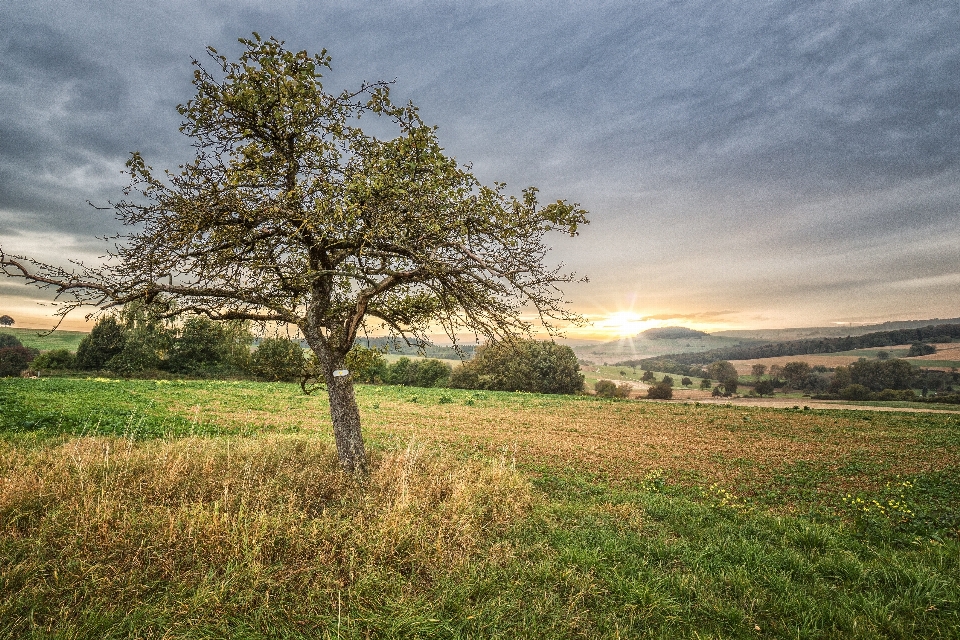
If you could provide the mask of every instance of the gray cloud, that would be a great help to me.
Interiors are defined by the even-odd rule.
[[[481,179],[540,186],[545,200],[565,196],[589,207],[593,224],[574,242],[558,239],[556,257],[593,278],[590,287],[572,289],[600,302],[643,286],[650,301],[663,300],[694,318],[697,304],[766,317],[763,303],[798,309],[813,291],[876,291],[894,263],[918,283],[956,270],[948,246],[960,246],[960,38],[960,9],[953,0],[867,4],[850,0],[815,2],[606,2],[364,3],[318,2],[173,3],[16,1],[0,5],[0,54],[0,231],[5,245],[16,240],[4,229],[90,235],[115,229],[109,214],[85,206],[119,196],[122,164],[131,150],[141,149],[155,167],[175,166],[190,155],[174,106],[192,97],[189,62],[209,44],[232,56],[240,49],[235,39],[254,30],[286,40],[291,48],[329,49],[335,60],[327,85],[339,89],[366,80],[396,78],[395,96],[418,103],[426,120],[437,123],[447,152],[472,164]],[[957,291],[938,285],[938,295],[959,303]],[[888,301],[891,318],[902,307]],[[946,245],[926,242],[934,234]]]

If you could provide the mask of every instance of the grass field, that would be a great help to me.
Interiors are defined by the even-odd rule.
[[[960,415],[832,411],[802,411],[361,385],[357,393],[374,462],[369,479],[348,478],[336,471],[325,397],[300,395],[296,386],[280,384],[45,379],[0,382],[0,637],[531,637],[958,637],[960,630]]]
[[[76,331],[63,331],[59,330],[49,334],[41,330],[5,327],[0,329],[0,333],[12,334],[18,338],[24,346],[39,349],[43,351],[58,349],[76,350],[80,342],[89,333]]]

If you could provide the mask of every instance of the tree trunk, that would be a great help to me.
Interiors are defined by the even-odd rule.
[[[339,460],[342,468],[349,473],[364,473],[367,468],[367,463],[358,406],[355,398],[353,381],[349,375],[333,377],[333,368],[324,367],[334,434]]]

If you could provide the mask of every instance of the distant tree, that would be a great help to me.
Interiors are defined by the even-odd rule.
[[[710,364],[707,369],[712,379],[716,379],[723,388],[725,394],[730,395],[736,393],[739,381],[739,376],[734,365],[727,361],[717,361]]]
[[[711,395],[714,397],[719,397],[723,395],[723,391],[721,391],[721,387],[722,386],[718,385],[713,388]]]
[[[36,350],[30,349],[22,346],[0,347],[0,377],[5,377],[18,376],[23,371],[27,369],[37,356]]]
[[[891,355],[889,351],[882,350],[877,352],[877,359],[882,361],[884,360],[888,360],[891,356]]]
[[[872,391],[880,391],[884,389],[902,390],[909,388],[914,377],[914,370],[910,363],[901,359],[891,359],[886,361],[870,360],[862,358],[848,367],[852,384],[864,386]]]
[[[772,380],[761,380],[756,383],[754,388],[757,394],[761,396],[768,395],[772,395],[774,392],[774,386]]]
[[[710,379],[708,378],[703,378],[701,379],[700,388],[701,390],[705,390],[710,389],[712,383]]]
[[[766,365],[762,364],[754,364],[751,368],[752,375],[757,381],[764,375],[767,369]]]
[[[7,315],[2,315],[0,318],[0,326],[11,326],[15,324],[14,320],[11,316]]]
[[[655,376],[653,371],[648,370],[643,373],[641,380],[645,382],[651,383],[655,381]]]
[[[300,378],[306,363],[303,350],[298,341],[287,338],[269,338],[261,341],[251,358],[251,369],[253,373],[263,380],[274,381],[292,381]]]
[[[662,378],[661,383],[663,384],[672,387],[674,386],[674,381],[672,377],[668,375],[666,375]]]
[[[850,385],[852,381],[849,367],[843,366],[838,366],[835,369],[831,380],[827,389],[829,393],[835,394],[839,394],[841,390]]]
[[[681,381],[681,385],[685,387],[690,387],[693,383],[690,377],[683,377]]]
[[[446,386],[450,379],[452,371],[450,365],[436,359],[413,360],[407,357],[402,357],[387,367],[387,381],[391,384],[421,387],[431,387]]]
[[[785,364],[782,370],[782,374],[788,385],[794,389],[803,389],[805,381],[811,372],[811,368],[808,363],[801,361],[792,361]]]
[[[852,384],[843,388],[839,394],[842,399],[849,400],[866,400],[870,399],[872,395],[870,389],[860,384]]]
[[[931,344],[926,344],[917,342],[910,345],[908,353],[908,357],[913,357],[929,355],[936,353],[936,347]]]
[[[102,370],[111,359],[122,351],[126,339],[124,329],[114,316],[106,316],[97,321],[91,332],[81,340],[76,353],[76,365],[79,370]]]
[[[648,388],[647,395],[648,399],[671,399],[673,394],[672,383],[665,383],[663,380]]]

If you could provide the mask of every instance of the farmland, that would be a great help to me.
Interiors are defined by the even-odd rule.
[[[798,410],[699,404],[610,401],[587,397],[368,386],[358,386],[358,399],[373,454],[373,473],[362,482],[336,472],[325,397],[302,395],[293,384],[48,379],[0,381],[0,563],[0,636],[343,637],[757,637],[957,636],[960,621],[960,415],[838,410]]]
[[[24,346],[41,350],[66,349],[70,351],[75,351],[83,337],[89,334],[85,332],[58,330],[52,333],[41,330],[34,329],[5,327],[0,329],[0,333],[14,335]]]

